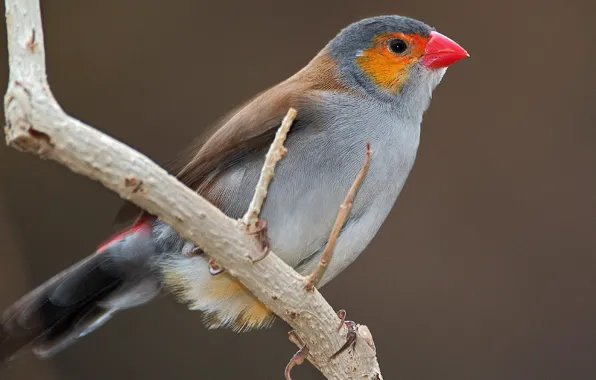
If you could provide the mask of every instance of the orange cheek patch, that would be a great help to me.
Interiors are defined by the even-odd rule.
[[[361,70],[371,78],[375,84],[393,93],[398,92],[408,76],[407,67],[409,63],[409,59],[397,59],[388,50],[386,53],[380,49],[373,48],[364,51],[363,55],[357,58],[357,63]]]
[[[426,44],[427,38],[417,35],[406,35],[399,33],[393,33],[376,37],[371,47],[363,51],[361,55],[357,57],[356,63],[365,74],[368,75],[375,84],[391,93],[397,93],[408,78],[409,72],[409,67],[419,59],[423,52]],[[407,42],[409,46],[409,50],[402,55],[398,55],[391,52],[387,47],[387,40],[392,38],[400,38]]]

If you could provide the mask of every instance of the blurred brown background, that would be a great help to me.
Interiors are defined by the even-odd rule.
[[[435,93],[434,101],[424,120],[421,147],[415,168],[389,219],[361,259],[322,291],[334,307],[347,309],[350,318],[368,325],[373,333],[385,379],[440,380],[596,379],[596,187],[595,68],[593,2],[528,1],[515,4],[501,1],[451,0],[399,1],[391,0],[211,1],[105,0],[101,2],[43,1],[49,79],[55,95],[66,111],[127,143],[163,164],[181,147],[230,108],[297,71],[344,26],[363,17],[391,13],[420,18],[463,45],[473,56],[453,66]],[[278,379],[295,349],[286,339],[287,327],[279,321],[272,330],[239,335],[226,331],[209,332],[202,327],[199,316],[166,297],[145,307],[129,311],[51,360],[39,361],[29,357],[0,372],[1,379],[182,379],[217,378]],[[107,233],[121,200],[102,186],[53,163],[0,146],[0,309],[16,299],[20,294],[92,251]],[[0,27],[0,87],[5,88],[7,75],[5,29]],[[295,379],[318,379],[321,375],[305,364],[294,372]]]

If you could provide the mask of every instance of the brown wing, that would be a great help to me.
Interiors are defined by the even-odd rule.
[[[217,177],[218,171],[224,168],[240,155],[265,146],[270,143],[277,127],[287,112],[291,104],[291,92],[281,85],[275,87],[254,99],[245,106],[227,116],[224,121],[219,123],[216,132],[204,143],[198,141],[189,146],[184,153],[168,164],[165,168],[187,186],[200,192]],[[116,224],[128,223],[145,213],[132,202],[126,202],[119,212],[116,218]]]
[[[270,144],[278,126],[290,107],[296,108],[298,112],[297,120],[301,118],[300,110],[302,105],[310,100],[308,95],[317,90],[340,91],[349,91],[337,81],[335,74],[335,62],[323,50],[305,67],[292,77],[262,93],[229,114],[217,125],[215,133],[203,144],[198,142],[190,146],[183,154],[166,166],[167,170],[176,176],[182,183],[204,195],[204,191],[217,177],[220,172],[242,155],[254,150],[261,149]],[[127,222],[144,213],[135,204],[128,202],[121,209],[116,218],[117,223]]]

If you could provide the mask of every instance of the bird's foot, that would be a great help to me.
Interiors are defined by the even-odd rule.
[[[347,314],[345,310],[341,310],[337,312],[337,314],[341,321],[338,330],[339,332],[344,325],[345,325],[348,330],[346,337],[346,341],[344,345],[334,354],[330,358],[330,360],[335,358],[347,349],[354,346],[356,342],[357,336],[357,324],[353,321],[346,321],[345,319]]]
[[[217,264],[213,258],[209,258],[208,265],[210,274],[213,275],[217,275],[223,272],[225,269]],[[186,254],[187,257],[198,256],[204,254],[204,253],[201,248],[196,247]]]
[[[217,275],[223,272],[225,269],[217,264],[214,259],[210,258],[208,263],[210,275]]]
[[[189,251],[184,251],[183,249],[183,254],[187,257],[188,257],[198,256],[204,254],[203,250],[200,248],[195,246],[194,248],[193,248]]]
[[[297,365],[301,365],[308,356],[309,352],[308,347],[302,341],[293,329],[288,334],[289,339],[298,346],[301,347],[293,356],[287,365],[284,372],[286,380],[291,380],[291,370]],[[341,310],[336,313],[341,320],[338,329],[339,332],[343,326],[347,327],[348,331],[346,335],[346,342],[337,352],[330,357],[330,361],[349,348],[355,345],[357,337],[357,324],[352,321],[345,321],[346,314],[347,314],[345,310]]]
[[[285,379],[287,380],[291,380],[291,371],[295,365],[301,365],[307,357],[309,353],[309,349],[303,344],[301,340],[293,330],[288,333],[289,339],[299,346],[301,347],[293,356],[288,363],[284,371]]]
[[[255,223],[255,230],[248,233],[252,235],[255,235],[257,239],[261,245],[262,251],[263,252],[261,256],[255,259],[251,258],[252,263],[258,262],[264,259],[269,254],[270,250],[270,242],[269,238],[267,234],[267,224],[266,220],[260,219]]]

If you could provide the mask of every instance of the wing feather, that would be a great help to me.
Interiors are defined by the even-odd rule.
[[[305,104],[312,100],[312,96],[317,90],[336,91],[350,91],[337,80],[334,61],[330,58],[324,49],[306,66],[296,74],[285,81],[261,93],[223,118],[216,126],[213,135],[203,143],[198,141],[188,147],[185,152],[167,165],[166,169],[187,186],[197,191],[217,206],[215,197],[208,198],[207,191],[221,173],[245,155],[268,146],[272,141],[277,128],[290,107],[297,108],[298,114],[295,124],[301,119],[301,110]],[[145,214],[140,208],[128,201],[120,210],[116,218],[116,224],[126,223]]]

